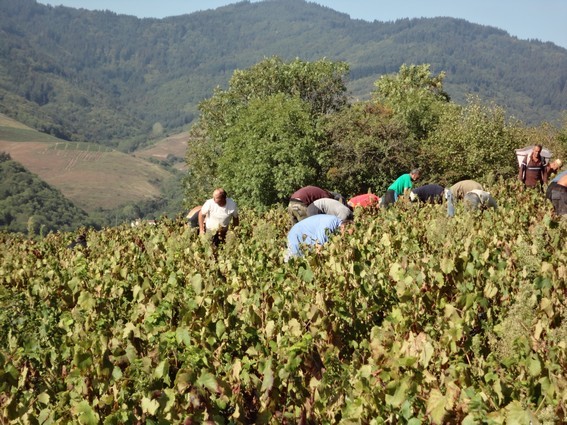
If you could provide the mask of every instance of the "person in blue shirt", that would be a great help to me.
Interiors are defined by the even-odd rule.
[[[298,257],[303,255],[302,249],[302,245],[313,247],[324,245],[329,239],[330,235],[344,228],[344,226],[353,222],[350,220],[341,220],[334,215],[324,214],[318,214],[306,218],[300,221],[293,226],[289,232],[287,238],[287,250],[285,256],[285,261],[287,261],[292,257]]]

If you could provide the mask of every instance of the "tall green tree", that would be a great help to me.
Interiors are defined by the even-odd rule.
[[[422,160],[426,175],[440,184],[451,184],[459,180],[467,178],[481,179],[493,175],[500,175],[511,178],[517,171],[517,164],[514,149],[521,146],[524,132],[520,123],[508,121],[504,108],[496,105],[484,105],[478,99],[470,98],[467,104],[463,107],[453,104],[447,105],[440,116],[439,123],[427,139],[422,142]]]
[[[323,127],[327,144],[325,151],[326,157],[324,161],[327,181],[326,186],[345,195],[350,196],[371,191],[377,193],[383,192],[387,187],[400,173],[409,171],[418,159],[419,149],[418,143],[410,138],[406,127],[395,122],[392,118],[392,112],[373,101],[356,103],[331,116],[326,117]]]
[[[290,152],[291,135],[297,136],[298,150],[303,152],[306,141],[316,138],[317,121],[323,116],[339,110],[346,105],[346,77],[349,66],[343,62],[335,62],[324,59],[308,62],[297,59],[286,63],[277,57],[270,57],[247,69],[235,71],[226,90],[219,88],[215,90],[213,96],[200,104],[201,117],[191,131],[187,154],[188,174],[186,181],[186,204],[194,204],[202,201],[202,197],[216,185],[235,188],[243,192],[251,190],[242,186],[238,174],[245,171],[235,169],[236,142],[235,133],[247,138],[247,151],[252,156],[255,149],[262,151],[269,127],[280,128],[283,142],[279,149]],[[270,199],[282,198],[284,186],[270,187]],[[283,108],[281,112],[268,110],[262,105],[262,101]],[[280,154],[277,143],[269,143],[271,152],[276,158]],[[262,108],[264,122],[260,127],[258,121],[259,113],[253,108]],[[299,176],[299,171],[288,166],[287,175]],[[284,184],[286,191],[290,182],[299,183],[298,178],[286,179]],[[267,200],[259,197],[249,202],[265,205]],[[221,172],[219,167],[221,163],[234,171],[230,174],[226,171]],[[304,164],[294,163],[304,172]],[[259,134],[253,134],[254,128],[259,129]],[[310,171],[303,181],[313,175]],[[246,127],[247,123],[256,125]],[[308,132],[306,126],[312,128]],[[260,195],[254,190],[255,196]]]
[[[225,188],[244,205],[261,209],[280,201],[284,201],[298,187],[315,182],[317,178],[318,162],[318,151],[315,131],[310,118],[310,112],[307,104],[296,97],[288,97],[281,92],[263,99],[254,99],[242,112],[228,131],[228,137],[224,146],[223,154],[219,160],[218,174],[220,180],[226,182]]]
[[[443,89],[444,71],[435,76],[431,74],[430,64],[410,65],[403,64],[397,74],[385,75],[375,82],[376,89],[373,94],[375,99],[392,109],[395,119],[407,126],[414,138],[421,140],[427,137],[428,133],[437,123],[444,106],[450,99],[448,95]]]

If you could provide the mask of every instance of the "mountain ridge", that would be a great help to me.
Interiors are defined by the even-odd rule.
[[[147,142],[155,125],[159,124],[167,135],[186,130],[198,115],[198,103],[212,94],[214,87],[226,85],[234,70],[249,67],[265,57],[275,55],[287,59],[315,60],[324,57],[348,62],[351,68],[349,87],[353,98],[369,97],[374,83],[381,75],[396,72],[402,63],[430,63],[434,72],[446,71],[446,91],[459,103],[472,93],[506,107],[511,114],[527,122],[555,121],[567,107],[567,50],[548,42],[518,40],[503,30],[453,18],[400,19],[392,22],[353,20],[346,14],[303,0],[275,0],[252,3],[245,1],[210,10],[160,19],[131,17],[107,11],[99,12],[41,5],[34,0],[17,1],[0,0],[0,33],[5,43],[0,49],[0,69],[6,74],[0,81],[0,111],[37,129],[65,139],[94,141],[130,151]]]

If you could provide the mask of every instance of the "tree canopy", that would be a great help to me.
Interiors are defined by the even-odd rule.
[[[196,204],[209,194],[214,185],[222,185],[235,193],[243,195],[247,203],[256,206],[267,206],[284,199],[299,186],[312,182],[322,182],[320,156],[322,152],[318,147],[318,123],[321,117],[332,114],[342,109],[347,103],[345,82],[348,66],[342,62],[334,62],[323,59],[313,62],[308,62],[298,59],[288,62],[273,56],[264,60],[246,70],[236,70],[226,90],[217,88],[212,97],[200,103],[201,116],[191,133],[191,142],[188,147],[188,185],[187,204]]]
[[[420,140],[426,138],[429,131],[437,124],[443,104],[450,100],[449,95],[443,90],[444,71],[435,76],[431,75],[430,64],[410,65],[403,64],[397,74],[382,75],[375,83],[376,90],[374,94],[376,100],[391,108],[394,113],[394,117],[402,122],[416,139]]]
[[[464,106],[451,101],[443,86],[444,72],[433,75],[428,64],[401,66],[399,72],[383,76],[375,82],[376,90],[371,100],[347,102],[344,96],[344,85],[348,67],[340,62],[334,63],[324,60],[308,63],[298,60],[285,63],[275,56],[247,69],[235,72],[227,90],[217,89],[212,97],[201,103],[202,116],[193,130],[187,156],[188,169],[186,200],[195,205],[210,195],[214,186],[222,185],[243,205],[262,209],[276,203],[285,203],[289,195],[304,185],[316,185],[350,196],[370,191],[381,194],[400,175],[418,167],[422,168],[424,181],[448,185],[465,178],[490,179],[496,176],[511,178],[516,172],[514,149],[542,137],[558,140],[553,145],[560,156],[566,150],[561,147],[560,135],[529,128],[520,122],[507,116],[504,108],[494,104],[485,104],[477,97],[471,97]]]

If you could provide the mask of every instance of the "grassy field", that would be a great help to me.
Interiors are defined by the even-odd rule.
[[[88,212],[94,211],[98,208],[111,209],[126,204],[153,198],[160,196],[160,184],[173,177],[172,173],[157,164],[148,162],[143,156],[138,157],[120,152],[91,143],[67,142],[36,131],[4,116],[0,116],[0,152],[8,152],[14,160],[19,162],[46,182],[60,190],[64,195],[78,206]]]
[[[146,159],[153,158],[159,161],[164,161],[168,158],[169,154],[179,158],[185,158],[189,134],[188,132],[184,132],[174,135],[173,135],[159,141],[154,145],[138,151],[134,153],[134,156]],[[181,162],[174,165],[175,169],[183,170],[187,168],[185,162]]]

